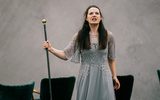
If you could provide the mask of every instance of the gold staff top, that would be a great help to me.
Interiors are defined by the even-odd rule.
[[[46,19],[42,19],[42,23],[45,24],[46,24],[47,20],[46,22]]]

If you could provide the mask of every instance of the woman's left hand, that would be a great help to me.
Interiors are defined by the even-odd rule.
[[[114,89],[117,90],[120,88],[120,83],[117,77],[114,77],[113,79],[114,85]]]

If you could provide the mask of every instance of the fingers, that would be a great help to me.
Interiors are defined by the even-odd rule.
[[[49,47],[48,46],[48,45],[47,41],[44,41],[42,45],[42,46],[44,49]]]
[[[119,83],[115,83],[114,89],[117,90],[120,88],[120,84]]]
[[[51,43],[47,40],[48,41],[44,41],[42,45],[42,48],[46,49],[47,48],[51,48]]]
[[[114,89],[117,90],[120,88],[120,83],[118,79],[117,78],[112,80],[114,80]]]

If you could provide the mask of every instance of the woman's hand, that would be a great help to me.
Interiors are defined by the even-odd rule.
[[[63,50],[59,50],[52,47],[51,43],[47,40],[48,41],[44,41],[44,44],[43,42],[42,46],[44,49],[48,49],[48,51],[57,57],[64,60],[68,60],[66,57],[66,56]]]
[[[51,51],[52,47],[51,43],[47,40],[48,41],[44,41],[44,44],[43,42],[42,46],[45,50],[46,48],[50,51]]]
[[[120,88],[120,83],[117,77],[113,77],[114,89],[117,90]]]

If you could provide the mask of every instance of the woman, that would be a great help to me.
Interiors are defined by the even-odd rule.
[[[112,33],[106,30],[102,22],[102,15],[100,10],[97,6],[93,5],[91,5],[86,9],[85,14],[85,18],[84,23],[81,30],[76,34],[74,36],[72,40],[69,44],[64,50],[60,50],[53,48],[50,42],[46,40],[43,44],[43,48],[48,48],[49,52],[62,59],[65,60],[71,59],[71,61],[81,63],[79,74],[77,82],[77,100],[115,100],[114,88],[116,90],[120,88],[120,84],[118,78],[117,80],[115,61],[115,42]],[[113,80],[114,82],[114,87],[113,84]]]

